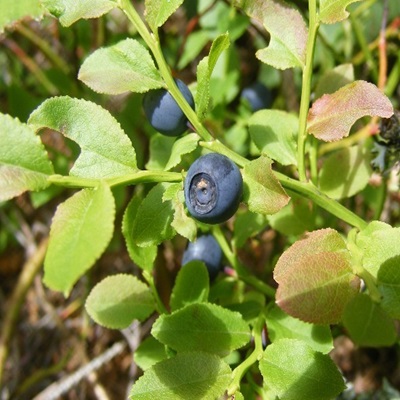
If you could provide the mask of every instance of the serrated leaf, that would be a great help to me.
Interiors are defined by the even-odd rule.
[[[200,62],[197,69],[197,88],[195,97],[196,111],[200,119],[200,120],[204,119],[209,109],[210,103],[210,79],[215,66],[222,52],[230,46],[229,34],[225,33],[218,36],[213,42],[208,56],[204,57]]]
[[[85,308],[92,319],[97,323],[105,327],[113,329],[123,329],[127,327],[136,319],[143,322],[155,309],[155,302],[150,288],[145,284],[132,275],[124,274],[118,274],[106,277],[92,289],[85,303]]]
[[[296,339],[301,340],[309,345],[314,350],[326,354],[330,352],[333,348],[333,343],[332,334],[329,325],[317,325],[306,323],[287,314],[274,304],[267,309],[266,322],[269,337],[272,343],[282,339]]]
[[[243,169],[244,195],[244,201],[248,206],[250,211],[263,214],[272,214],[278,211],[288,203],[289,198],[273,173],[271,160],[267,157],[263,156],[246,164]]]
[[[151,136],[150,140],[149,151],[149,159],[145,166],[149,170],[156,170],[163,171],[169,160],[172,150],[174,144],[177,138],[164,135],[156,133]]]
[[[85,100],[72,98],[66,96],[51,98],[42,103],[30,116],[28,123],[35,131],[45,128],[49,128],[60,132],[66,137],[76,142],[81,147],[81,152],[70,172],[71,175],[87,178],[102,179],[110,178],[137,172],[136,154],[128,137],[124,132],[120,125],[108,111],[96,104]]]
[[[177,310],[189,304],[195,303],[206,302],[208,298],[209,290],[209,284],[210,278],[206,266],[201,261],[193,261],[180,268],[172,291],[170,303],[171,311]]]
[[[290,315],[304,321],[319,324],[333,324],[339,321],[347,304],[358,292],[360,284],[359,278],[352,273],[350,253],[347,249],[344,241],[339,233],[329,228],[312,232],[306,235],[304,239],[298,241],[285,251],[279,259],[274,271],[274,278],[279,284],[276,296],[276,301],[280,308]]]
[[[79,71],[78,78],[96,92],[115,95],[130,91],[133,92],[143,93],[153,89],[161,88],[164,84],[161,76],[148,50],[136,40],[128,38],[108,47],[98,49],[85,60]]]
[[[348,135],[353,124],[359,119],[365,116],[379,116],[383,118],[389,118],[393,113],[393,107],[390,101],[374,84],[364,81],[356,81],[343,87],[332,94],[327,94],[316,100],[309,111],[307,125],[308,132],[317,138],[328,142],[342,139]]]
[[[165,167],[166,172],[171,169],[180,163],[183,155],[188,154],[192,152],[197,148],[199,137],[196,133],[190,133],[176,140],[173,145],[172,148],[169,159]]]
[[[160,244],[164,240],[170,239],[175,235],[175,231],[172,229],[171,224],[173,217],[173,209],[170,201],[163,201],[163,196],[167,186],[167,184],[159,183],[151,189],[138,208],[135,219],[132,223],[132,239],[137,246],[144,247],[152,246]]]
[[[183,2],[183,0],[171,0],[165,1],[161,3],[157,0],[145,0],[145,18],[147,22],[151,28],[153,32],[156,32],[158,28],[162,26],[166,21],[180,6]]]
[[[345,19],[349,16],[349,12],[346,11],[347,6],[358,1],[363,1],[361,0],[320,0],[320,5],[319,18],[322,23],[330,24],[335,23],[341,21]]]
[[[157,363],[164,360],[168,358],[166,347],[154,338],[155,337],[150,336],[141,342],[138,348],[134,351],[133,356],[134,362],[144,371],[145,371]]]
[[[105,250],[112,237],[114,228],[115,202],[109,187],[102,183],[99,187],[92,189],[84,189],[78,192],[58,206],[51,225],[49,244],[44,263],[44,282],[49,288],[63,292],[68,295],[73,285],[95,262]]]
[[[66,27],[71,25],[79,19],[84,19],[97,18],[103,15],[112,9],[118,6],[117,2],[113,0],[92,0],[89,2],[86,0],[40,0],[43,6],[53,15],[58,18],[61,24]]]
[[[370,165],[370,150],[363,146],[357,145],[342,149],[331,154],[324,160],[320,170],[318,183],[322,192],[332,198],[337,199],[341,199],[351,197],[365,188],[372,173],[372,169]]]
[[[241,0],[235,0],[236,5],[243,9],[248,15],[261,23],[270,34],[271,38],[268,47],[257,51],[256,55],[258,59],[278,69],[284,69],[296,67],[303,67],[305,63],[306,45],[308,33],[306,24],[300,12],[290,4],[280,0],[268,0],[270,1],[258,0],[249,1]]]
[[[227,364],[221,359],[213,354],[198,352],[184,352],[170,359],[162,361],[145,371],[144,375],[133,385],[130,395],[130,399],[139,400],[152,400],[156,399],[171,400],[214,400],[222,396],[228,385],[231,379],[231,370]]]
[[[299,124],[297,116],[280,110],[260,110],[252,115],[248,122],[249,130],[252,140],[261,152],[276,161],[283,165],[297,165],[297,149],[296,140]]]
[[[374,303],[368,295],[359,293],[348,305],[343,316],[343,323],[351,339],[358,345],[371,347],[390,346],[396,342],[397,338],[396,328],[394,322],[377,303]]]
[[[140,205],[143,199],[140,195],[134,195],[134,196],[129,203],[124,213],[122,224],[122,230],[129,255],[134,262],[141,268],[147,271],[152,271],[157,254],[157,245],[154,245],[145,247],[141,247],[136,244],[135,240],[132,236],[133,230],[133,225]]]
[[[26,125],[8,115],[0,114],[0,201],[4,201],[19,195],[28,190],[41,190],[49,186],[47,180],[48,176],[54,173],[52,165],[47,156],[45,149],[38,136]]]
[[[243,346],[250,340],[250,332],[248,324],[245,322],[239,313],[228,310],[218,305],[207,303],[194,303],[179,309],[169,315],[161,315],[154,324],[152,330],[152,335],[161,342],[179,352],[192,350],[213,353],[221,356],[225,356],[230,352]]]
[[[315,351],[305,343],[299,340],[289,339],[282,339],[268,346],[260,362],[260,370],[265,380],[266,385],[271,388],[276,395],[282,400],[329,400],[335,397],[346,388],[341,374],[332,360],[329,356]]]
[[[0,33],[3,33],[5,28],[22,19],[28,17],[35,19],[42,17],[44,10],[41,5],[39,0],[20,0],[16,1],[12,0],[2,0],[0,3]]]

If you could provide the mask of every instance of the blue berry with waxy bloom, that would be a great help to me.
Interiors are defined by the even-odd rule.
[[[239,206],[242,195],[243,187],[243,180],[239,169],[236,164],[227,157],[217,153],[209,153],[197,159],[190,167],[185,178],[184,187],[185,202],[188,210],[191,216],[201,222],[211,224],[215,224],[225,222],[234,215]]]
[[[195,241],[189,243],[183,255],[182,262],[182,266],[183,266],[194,260],[201,261],[206,265],[209,275],[211,281],[215,279],[221,269],[222,263],[222,251],[218,243],[215,238],[211,235],[203,235],[198,237]]]
[[[246,100],[249,104],[253,112],[271,107],[272,103],[272,94],[270,90],[266,86],[259,82],[256,82],[246,87],[242,90],[241,97]]]
[[[143,107],[146,117],[153,128],[163,135],[172,136],[178,136],[185,132],[188,128],[188,122],[187,118],[171,94],[165,89],[156,89],[146,93],[143,99]],[[179,89],[190,106],[194,109],[194,99],[192,94],[187,86],[182,81],[177,79],[176,83]]]

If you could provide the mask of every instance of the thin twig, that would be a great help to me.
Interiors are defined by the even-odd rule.
[[[386,30],[388,15],[389,7],[388,0],[384,0],[383,9],[382,21],[381,26],[379,37],[379,67],[378,88],[384,91],[387,79],[387,57],[386,34]]]
[[[3,377],[3,373],[5,364],[8,354],[9,343],[13,333],[15,325],[19,316],[20,311],[27,292],[32,283],[35,276],[41,267],[44,259],[48,243],[48,239],[46,237],[39,245],[36,251],[26,262],[20,275],[16,286],[13,291],[7,311],[3,321],[2,330],[0,340],[0,387]]]
[[[53,383],[35,397],[33,400],[57,400],[84,379],[91,379],[90,377],[93,372],[97,370],[124,351],[127,345],[125,341],[121,341],[116,343],[110,348],[75,372]]]

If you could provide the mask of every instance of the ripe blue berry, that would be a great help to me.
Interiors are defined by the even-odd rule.
[[[260,82],[256,82],[251,85],[247,87],[242,90],[241,97],[247,101],[248,101],[253,112],[270,107],[272,103],[272,95],[269,89]]]
[[[211,224],[215,224],[224,222],[234,215],[238,208],[242,196],[243,182],[239,168],[227,157],[223,155],[215,153],[209,153],[197,159],[190,167],[185,178],[184,187],[185,202],[188,210],[192,217],[199,221]]]
[[[191,261],[196,260],[204,262],[207,268],[209,275],[211,281],[215,279],[221,269],[222,251],[219,245],[215,239],[212,235],[204,235],[199,237],[196,241],[189,243],[183,255],[182,262],[182,267]]]
[[[162,134],[169,136],[178,136],[186,131],[188,127],[187,124],[188,121],[185,115],[170,93],[164,89],[156,89],[146,93],[143,99],[143,107],[146,116],[153,128]],[[193,109],[194,107],[194,99],[189,89],[182,81],[177,79],[176,84],[186,100]]]

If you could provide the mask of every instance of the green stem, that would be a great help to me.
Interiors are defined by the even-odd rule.
[[[111,187],[115,186],[143,183],[174,182],[178,182],[182,181],[182,174],[177,172],[157,171],[150,171],[144,170],[131,174],[115,178],[111,178],[103,180]],[[72,176],[52,175],[48,179],[49,183],[61,186],[75,188],[86,188],[95,187],[99,185],[100,180]]]
[[[273,172],[277,177],[284,188],[306,197],[311,200],[316,204],[342,220],[355,227],[362,229],[367,226],[368,223],[341,204],[335,200],[330,198],[321,192],[310,182],[300,182],[276,171]]]
[[[306,51],[306,61],[303,69],[302,82],[302,87],[299,120],[298,149],[298,165],[299,177],[302,182],[307,180],[305,164],[305,146],[307,135],[307,119],[310,101],[311,83],[313,68],[313,62],[316,38],[319,26],[319,22],[317,13],[316,0],[309,0],[309,28]]]
[[[119,0],[119,6],[127,16],[137,30],[139,34],[147,44],[155,59],[162,77],[168,89],[173,97],[188,119],[195,130],[201,137],[204,141],[211,141],[213,137],[202,124],[199,120],[196,113],[188,103],[178,88],[172,75],[169,67],[164,58],[157,35],[151,33],[136,11],[129,0]]]
[[[241,264],[237,257],[233,252],[230,247],[219,225],[215,225],[212,229],[213,235],[219,244],[225,256],[238,275],[238,279],[255,288],[260,292],[271,298],[275,298],[275,289],[267,284],[263,282],[249,272],[245,266]]]
[[[143,271],[143,276],[147,282],[152,292],[153,296],[155,300],[157,312],[160,314],[167,314],[168,312],[167,308],[166,308],[161,299],[159,296],[154,280],[154,277],[147,271]]]
[[[264,317],[259,317],[254,326],[253,330],[254,344],[255,346],[253,352],[240,364],[233,370],[232,375],[232,380],[230,385],[227,390],[228,396],[233,396],[236,391],[240,388],[240,383],[247,370],[254,364],[261,359],[263,352],[262,337],[261,335],[264,323]]]

